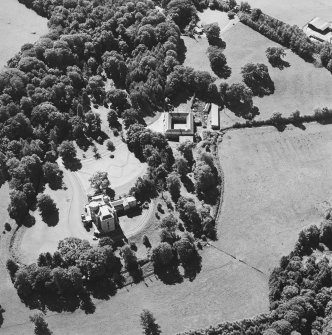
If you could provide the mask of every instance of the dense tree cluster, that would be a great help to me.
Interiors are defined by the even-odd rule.
[[[117,1],[56,0],[49,1],[29,0],[19,1],[49,19],[49,32],[34,44],[24,44],[20,52],[7,63],[9,67],[0,72],[0,138],[0,184],[10,179],[12,189],[10,210],[11,216],[21,223],[25,220],[32,221],[28,214],[29,203],[39,192],[44,173],[46,182],[57,179],[57,185],[61,185],[61,174],[55,165],[49,165],[44,170],[43,165],[47,162],[54,164],[59,154],[63,159],[65,166],[70,167],[69,162],[75,160],[76,150],[70,141],[77,140],[80,144],[85,139],[99,138],[101,120],[99,115],[91,111],[90,104],[102,104],[113,109],[108,119],[111,126],[117,126],[117,117],[123,117],[126,128],[142,122],[142,117],[163,108],[165,98],[172,90],[172,74],[179,65],[182,43],[179,30],[197,21],[197,8],[206,7],[206,1],[178,0],[155,2],[149,0]],[[193,75],[191,79],[190,90],[197,90],[202,85],[201,93],[207,96],[213,82],[211,76],[204,72]],[[106,77],[112,80],[115,86],[106,93],[105,82]],[[166,9],[163,13],[154,7],[157,3]]]
[[[140,124],[134,124],[129,127],[127,134],[127,143],[129,150],[135,153],[136,157],[142,161],[147,163],[149,167],[148,174],[138,179],[135,186],[130,193],[134,193],[137,199],[144,201],[154,196],[156,192],[158,185],[163,189],[165,185],[167,174],[171,171],[174,161],[173,152],[164,135],[154,132]]]
[[[56,300],[61,299],[71,299],[74,297],[80,297],[86,293],[90,285],[94,285],[99,282],[107,281],[109,286],[114,285],[114,279],[121,269],[121,264],[120,259],[115,256],[110,245],[92,247],[87,241],[76,238],[67,238],[59,242],[58,249],[53,255],[49,253],[41,254],[38,259],[37,264],[33,264],[19,267],[12,261],[7,261],[7,267],[9,271],[15,287],[21,299],[27,303],[40,300],[44,301],[45,297],[52,297]]]
[[[197,194],[201,197],[205,198],[207,201],[209,197],[216,197],[217,190],[217,186],[220,184],[219,179],[218,171],[216,167],[215,168],[214,158],[212,154],[205,152],[201,152],[198,157],[196,161],[194,172],[195,186]]]
[[[249,63],[241,68],[241,75],[242,73],[244,83],[250,88],[254,95],[261,97],[268,95],[273,94],[275,89],[274,84],[270,76],[268,71],[268,67],[264,64],[256,63],[258,64]]]
[[[198,207],[195,202],[194,199],[181,196],[177,203],[177,209],[179,213],[180,218],[183,222],[185,227],[188,232],[192,232],[196,237],[200,237],[204,235],[212,239],[216,239],[215,221],[210,214],[210,210],[208,206]]]
[[[181,65],[174,66],[174,68],[172,73],[168,76],[166,87],[166,94],[170,99],[172,101],[181,94],[185,96],[189,97],[195,94],[198,99],[208,102],[218,102],[218,96],[216,96],[216,92],[218,92],[216,85],[214,84],[215,78],[211,76],[209,72],[205,71],[195,71],[193,68]]]

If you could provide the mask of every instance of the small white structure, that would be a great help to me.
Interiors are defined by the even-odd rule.
[[[211,107],[211,128],[215,130],[219,130],[220,128],[220,119],[219,106],[215,104],[212,104]]]
[[[318,17],[316,17],[310,21],[303,29],[306,34],[309,38],[312,38],[321,42],[327,42],[332,43],[332,23],[330,22],[325,21]]]

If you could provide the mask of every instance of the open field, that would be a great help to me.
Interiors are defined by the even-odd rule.
[[[286,51],[285,61],[289,62],[290,66],[281,70],[272,67],[265,56],[265,52],[268,47],[278,45],[245,25],[239,23],[231,29],[227,31],[222,35],[222,39],[226,41],[226,48],[224,52],[228,63],[232,70],[232,75],[227,81],[229,84],[242,81],[241,67],[250,62],[257,63],[263,63],[268,66],[270,75],[275,85],[275,90],[274,94],[262,98],[254,97],[254,104],[259,108],[260,114],[256,119],[265,119],[270,117],[274,112],[281,112],[284,116],[288,116],[298,109],[302,114],[311,114],[314,109],[320,107],[331,107],[332,85],[332,76],[326,69],[320,68],[315,68],[313,64],[306,62],[289,50]]]
[[[257,63],[263,63],[268,66],[270,75],[275,85],[275,90],[274,94],[262,98],[254,97],[254,103],[259,109],[260,114],[256,119],[266,119],[271,117],[274,113],[279,112],[284,116],[288,116],[298,109],[303,115],[312,114],[314,109],[320,107],[331,107],[332,85],[332,76],[325,68],[317,68],[312,64],[306,62],[289,50],[287,50],[285,60],[291,65],[282,70],[272,67],[266,58],[265,51],[269,47],[278,45],[240,22],[228,29],[221,34],[222,39],[226,42],[226,48],[224,51],[228,64],[232,70],[232,74],[226,81],[230,84],[242,81],[241,67],[250,62]],[[210,65],[207,53],[207,49],[209,45],[206,37],[202,36],[195,39],[183,36],[184,41],[187,48],[187,56],[183,65],[192,67],[196,70],[208,71],[213,74]],[[223,80],[217,79],[215,83],[218,85]]]
[[[305,131],[290,126],[281,134],[272,127],[268,127],[227,132],[224,136],[224,140],[220,147],[220,158],[225,174],[225,184],[224,201],[219,226],[219,241],[215,244],[228,252],[256,267],[266,273],[270,272],[277,263],[282,255],[287,254],[294,245],[298,234],[302,227],[312,223],[319,223],[321,219],[318,209],[323,202],[331,198],[332,175],[329,173],[332,162],[332,125],[321,126],[315,123],[307,124]]]
[[[260,8],[263,12],[292,25],[295,24],[301,27],[306,23],[312,19],[313,17],[318,16],[328,21],[332,20],[332,4],[330,0],[281,0],[277,1],[261,0],[247,0],[250,5],[254,8]]]
[[[32,43],[38,40],[38,38],[48,32],[47,23],[47,19],[38,15],[33,11],[28,9],[16,0],[1,0],[0,21],[0,39],[1,43],[0,54],[0,69],[5,66],[8,60],[20,51],[21,46],[26,43]]]

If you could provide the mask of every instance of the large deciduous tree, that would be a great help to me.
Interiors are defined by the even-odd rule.
[[[146,335],[160,335],[161,333],[160,327],[159,326],[156,322],[156,320],[152,313],[151,312],[147,310],[143,310],[141,314],[140,315],[140,322],[143,329],[143,334]]]
[[[268,71],[268,67],[264,64],[256,63],[258,64],[248,63],[241,69],[241,75],[242,73],[244,83],[251,89],[254,95],[262,96],[267,95],[273,94],[275,89],[274,84],[270,76]]]

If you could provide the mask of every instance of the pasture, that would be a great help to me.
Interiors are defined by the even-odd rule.
[[[26,43],[32,43],[38,40],[38,38],[48,32],[47,23],[47,19],[38,15],[33,11],[28,9],[16,0],[1,0],[0,23],[0,39],[1,43],[0,54],[0,69],[5,66],[8,60],[20,51],[22,45]]]
[[[295,24],[301,27],[304,25],[314,17],[318,16],[325,20],[330,21],[332,20],[332,4],[330,0],[290,0],[292,1],[286,0],[273,1],[263,0],[247,0],[250,5],[254,8],[259,8],[265,13],[270,15],[291,25]]]

